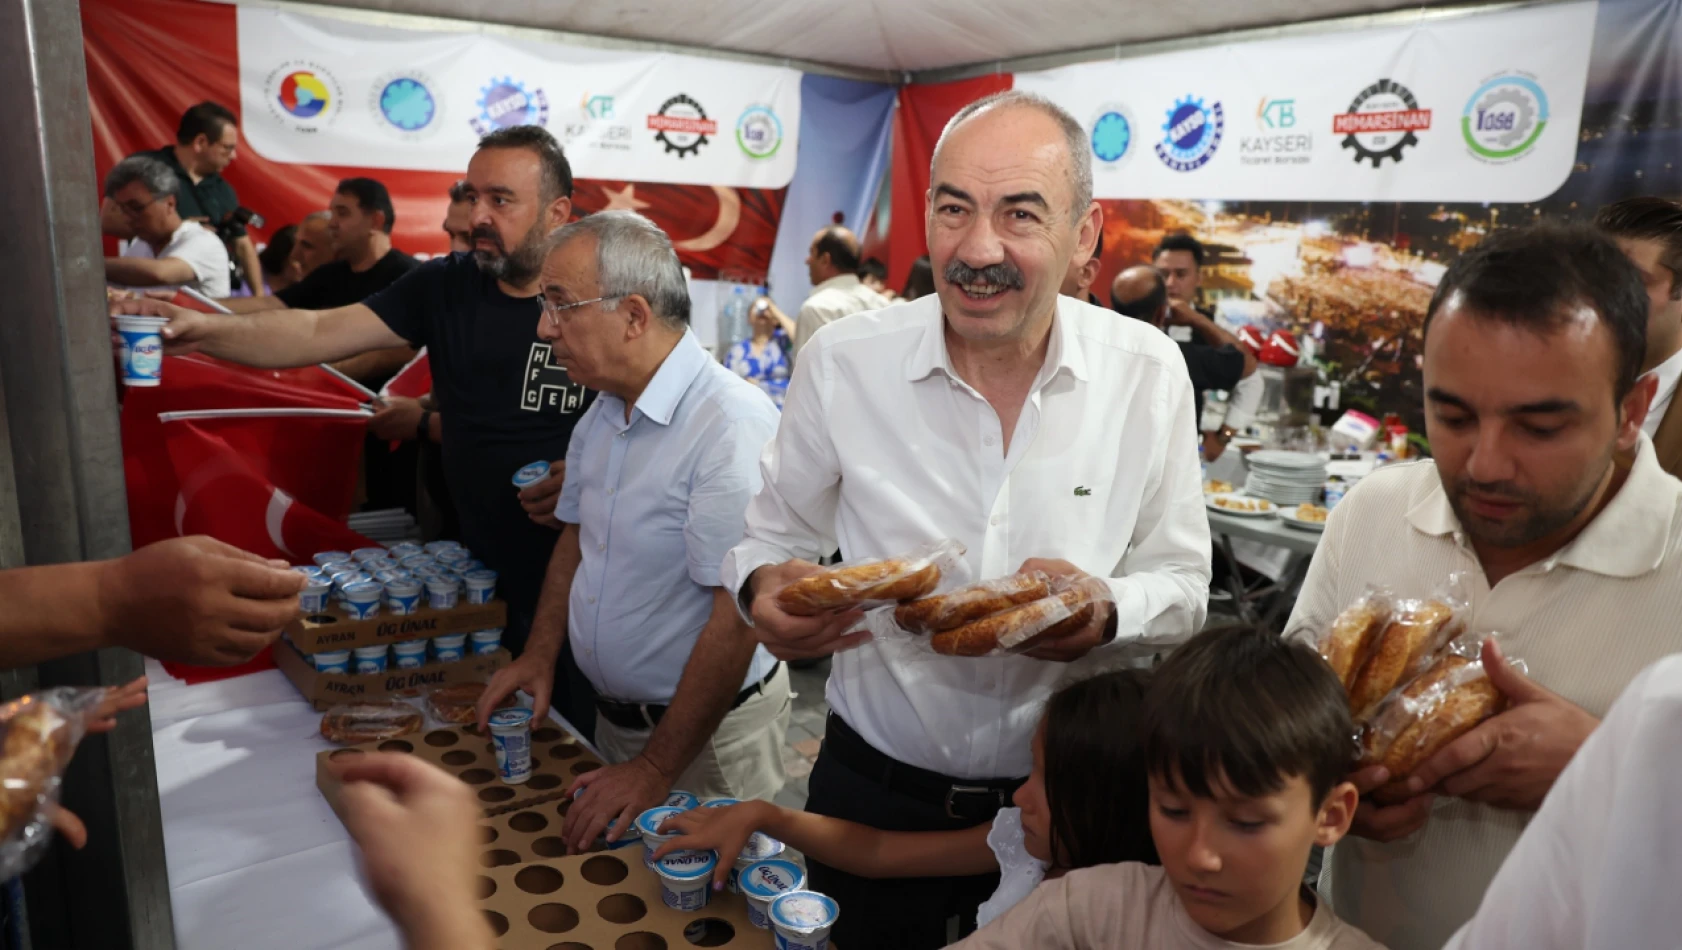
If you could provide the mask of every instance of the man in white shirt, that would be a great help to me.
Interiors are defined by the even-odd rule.
[[[860,280],[856,273],[860,266],[858,240],[846,227],[832,225],[817,232],[810,246],[806,263],[813,288],[793,322],[795,329],[793,343],[796,355],[819,328],[848,315],[883,308],[890,302]],[[781,324],[789,324],[789,320],[772,303],[771,311]]]
[[[1682,202],[1651,196],[1629,198],[1601,208],[1594,224],[1614,240],[1641,272],[1649,300],[1645,358],[1641,370],[1657,380],[1657,391],[1642,430],[1653,439],[1661,466],[1672,475],[1682,476],[1682,411],[1670,412],[1682,373]]]
[[[1367,768],[1353,777],[1363,794],[1394,778],[1413,797],[1390,806],[1361,803],[1350,836],[1333,849],[1322,884],[1338,915],[1394,950],[1437,950],[1469,916],[1561,770],[1641,668],[1682,648],[1677,612],[1682,588],[1682,483],[1659,469],[1652,444],[1641,430],[1656,385],[1650,376],[1639,378],[1648,306],[1638,271],[1611,241],[1588,226],[1549,227],[1494,233],[1448,268],[1426,313],[1423,364],[1427,432],[1435,459],[1384,468],[1366,478],[1336,507],[1311,566],[1288,630],[1325,631],[1339,612],[1377,584],[1403,597],[1429,597],[1456,573],[1469,604],[1464,620],[1467,631],[1500,634],[1501,649],[1485,646],[1483,660],[1510,707],[1441,750],[1407,777]],[[1528,663],[1528,676],[1505,664],[1508,654]]]
[[[168,166],[156,159],[139,154],[117,163],[106,177],[104,192],[110,206],[124,217],[133,235],[116,258],[105,259],[106,280],[113,285],[140,288],[190,288],[212,297],[226,297],[229,292],[229,258],[226,248],[216,234],[195,222],[183,220],[176,209],[178,180]]]
[[[1496,876],[1474,918],[1447,944],[1447,950],[1618,950],[1675,946],[1682,931],[1682,902],[1676,900],[1674,881],[1678,854],[1682,854],[1682,758],[1676,755],[1677,736],[1682,733],[1682,655],[1671,655],[1645,669],[1615,702],[1606,718],[1567,766]]]
[[[778,434],[763,458],[764,487],[747,508],[746,540],[725,558],[722,575],[775,655],[788,659],[836,653],[826,694],[834,712],[810,782],[809,811],[902,830],[958,829],[989,821],[1031,768],[1031,741],[1043,703],[1070,663],[1096,650],[1095,658],[1154,654],[1191,636],[1204,620],[1211,545],[1199,482],[1191,384],[1176,346],[1154,329],[1057,293],[1072,259],[1091,257],[1102,214],[1092,199],[1089,149],[1082,125],[1045,99],[1013,91],[975,102],[955,115],[934,151],[927,232],[938,294],[834,323],[815,334],[796,367]],[[1085,628],[1021,656],[978,660],[931,656],[907,644],[846,633],[859,615],[794,618],[776,608],[775,594],[837,547],[849,559],[892,556],[941,537],[960,541],[973,576],[992,579],[1025,569],[1105,578],[1115,601]],[[998,875],[883,882],[855,878],[813,861],[809,882],[847,907],[834,936],[842,946],[922,948],[944,946],[948,916],[970,921]]]
[[[587,850],[605,830],[616,840],[642,811],[660,804],[675,786],[705,798],[772,798],[786,779],[781,753],[790,714],[789,674],[748,632],[720,578],[720,561],[743,537],[743,511],[760,484],[757,461],[778,425],[778,409],[764,393],[714,361],[689,330],[689,297],[681,266],[666,234],[634,211],[597,212],[554,233],[540,277],[544,314],[537,329],[571,379],[600,393],[574,429],[567,452],[565,484],[554,511],[562,526],[525,652],[492,679],[479,704],[480,723],[518,686],[532,693],[540,717],[553,687],[558,653],[565,646],[598,695],[594,741],[610,765],[577,780],[563,835],[574,854]]]

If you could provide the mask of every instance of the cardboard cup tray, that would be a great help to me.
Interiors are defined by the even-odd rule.
[[[317,671],[311,658],[302,654],[289,643],[283,640],[273,646],[275,664],[315,708],[324,711],[335,705],[352,702],[388,699],[401,692],[435,686],[485,682],[498,670],[513,660],[508,651],[502,648],[490,655],[476,655],[469,652],[462,660],[448,663],[431,662],[415,669],[398,669],[390,666],[385,673],[325,673]]]
[[[566,789],[577,776],[601,767],[601,761],[568,733],[553,724],[541,724],[533,730],[533,774],[525,784],[507,785],[498,779],[493,748],[489,736],[479,733],[476,725],[444,727],[422,731],[399,738],[327,749],[317,754],[317,787],[337,813],[340,784],[330,771],[328,762],[373,751],[400,752],[415,755],[445,770],[473,787],[487,815],[494,815],[563,797]]]
[[[286,627],[285,636],[304,654],[369,646],[504,627],[506,622],[506,604],[498,599],[485,604],[460,604],[453,608],[441,610],[423,606],[411,615],[394,615],[384,612],[366,620],[349,620],[340,605],[331,603],[327,611],[295,619]]]

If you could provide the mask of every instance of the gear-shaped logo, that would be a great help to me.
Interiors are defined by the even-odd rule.
[[[1219,101],[1205,105],[1202,99],[1188,97],[1177,101],[1167,112],[1167,118],[1161,127],[1164,137],[1155,147],[1156,154],[1163,163],[1175,171],[1188,172],[1203,166],[1212,158],[1224,135],[1224,109]]]
[[[1406,87],[1389,79],[1380,79],[1357,94],[1347,112],[1334,117],[1333,132],[1344,135],[1342,147],[1354,150],[1354,161],[1369,161],[1376,170],[1387,157],[1393,162],[1401,161],[1405,148],[1419,144],[1415,132],[1430,129],[1431,109],[1421,109],[1412,92]]]
[[[1528,153],[1540,138],[1547,124],[1549,111],[1546,94],[1534,78],[1528,74],[1506,73],[1487,79],[1471,96],[1463,112],[1461,126],[1464,139],[1473,156],[1486,163],[1499,164],[1513,161]]]
[[[476,133],[482,136],[498,130],[521,125],[546,126],[550,108],[545,93],[539,87],[529,90],[519,81],[507,76],[494,79],[481,90],[481,95],[477,103],[478,113],[470,121]]]
[[[647,127],[656,132],[655,139],[663,145],[667,153],[682,158],[697,154],[700,148],[709,141],[709,136],[717,134],[717,122],[708,117],[700,103],[686,94],[677,94],[665,101],[656,114],[647,116]]]
[[[1120,104],[1105,103],[1096,110],[1088,124],[1089,137],[1093,154],[1101,169],[1113,168],[1134,152],[1135,127],[1129,111]]]

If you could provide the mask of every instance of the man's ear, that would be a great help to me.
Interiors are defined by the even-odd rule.
[[[573,206],[571,197],[562,196],[555,199],[546,210],[548,217],[544,231],[550,232],[565,225],[570,221]]]
[[[627,320],[626,339],[633,340],[645,335],[650,329],[653,321],[658,320],[647,300],[639,294],[632,294],[620,299],[618,313]]]
[[[1618,433],[1617,445],[1620,451],[1627,451],[1634,446],[1651,409],[1652,402],[1656,395],[1658,384],[1656,375],[1648,374],[1640,378],[1620,403],[1620,425]]]
[[[1330,847],[1342,839],[1348,832],[1359,800],[1359,795],[1355,785],[1350,782],[1342,782],[1331,790],[1317,812],[1316,820],[1315,843],[1322,847]]]

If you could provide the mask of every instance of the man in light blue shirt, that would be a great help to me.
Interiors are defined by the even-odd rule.
[[[689,299],[679,261],[666,234],[634,211],[601,212],[557,230],[550,239],[540,282],[544,312],[538,330],[572,379],[600,393],[573,433],[567,455],[567,477],[554,514],[563,525],[524,654],[492,679],[480,704],[480,718],[517,687],[530,691],[538,716],[545,714],[559,652],[565,642],[598,693],[595,742],[611,765],[579,778],[563,833],[572,852],[584,851],[604,832],[617,839],[641,811],[661,803],[674,787],[705,797],[771,798],[785,781],[781,753],[791,709],[787,670],[757,644],[719,580],[724,555],[743,539],[745,506],[760,486],[759,457],[778,426],[779,413],[765,393],[717,364],[688,329]]]

